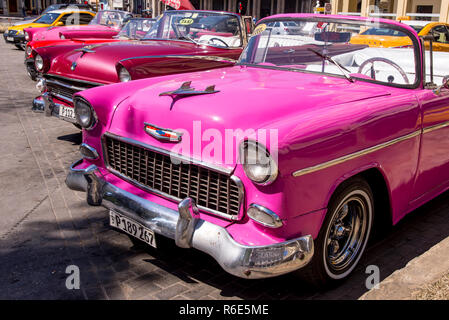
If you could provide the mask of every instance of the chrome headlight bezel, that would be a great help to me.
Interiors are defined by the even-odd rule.
[[[27,57],[30,57],[32,53],[33,49],[31,46],[27,45],[25,51]]]
[[[37,71],[42,71],[44,67],[44,62],[42,57],[38,54],[37,54],[35,58],[35,67]]]
[[[118,74],[118,75],[120,82],[127,82],[132,80],[130,74],[126,68],[121,66],[119,69]]]
[[[279,172],[277,163],[274,160],[264,145],[252,140],[245,140],[240,145],[240,161],[247,177],[257,185],[266,186],[272,184],[277,178]]]
[[[26,41],[29,41],[30,39],[29,33],[28,32],[24,32],[24,36]]]
[[[94,128],[98,121],[96,114],[91,104],[86,100],[80,97],[75,97],[74,102],[73,100],[74,105],[74,109],[76,121],[83,129],[90,130]]]

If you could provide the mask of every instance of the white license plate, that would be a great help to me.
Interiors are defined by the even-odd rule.
[[[109,215],[110,213],[110,225],[117,228],[138,239],[156,248],[156,244],[154,232],[137,222],[110,209]]]
[[[59,108],[59,116],[65,118],[71,119],[72,120],[76,120],[74,112],[74,108],[64,106],[60,105]]]
[[[14,38],[13,37],[7,37],[7,39],[6,37],[7,41],[12,41],[10,42],[14,41]]]

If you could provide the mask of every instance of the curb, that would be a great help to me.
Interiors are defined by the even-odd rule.
[[[449,237],[429,249],[428,251],[410,261],[405,267],[396,271],[379,283],[379,289],[372,289],[361,296],[358,300],[407,300],[414,299],[413,294],[425,285],[436,281],[448,272],[449,268]]]

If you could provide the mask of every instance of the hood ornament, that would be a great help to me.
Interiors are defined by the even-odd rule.
[[[80,57],[84,57],[82,56],[86,53],[95,53],[95,51],[90,48],[86,46],[84,47],[73,50],[75,51],[82,52],[82,53]]]
[[[170,107],[170,111],[172,109],[173,105],[177,100],[181,98],[190,96],[207,94],[211,94],[219,92],[218,90],[215,90],[215,85],[208,86],[205,90],[201,91],[196,91],[193,87],[189,86],[191,85],[191,81],[187,81],[187,82],[182,83],[181,87],[173,91],[169,91],[160,93],[159,96],[169,96],[173,99]]]
[[[181,141],[183,133],[181,132],[177,132],[173,130],[169,129],[161,128],[149,123],[144,122],[144,129],[146,133],[157,139],[161,141],[168,142],[176,142],[176,143]]]
[[[77,65],[77,64],[78,63],[74,62],[71,64],[71,68],[69,68],[73,71],[74,71]]]

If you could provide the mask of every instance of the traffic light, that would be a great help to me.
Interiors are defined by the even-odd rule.
[[[237,13],[242,14],[240,15],[245,15],[247,10],[247,0],[241,0],[243,1],[238,1],[237,4]]]

